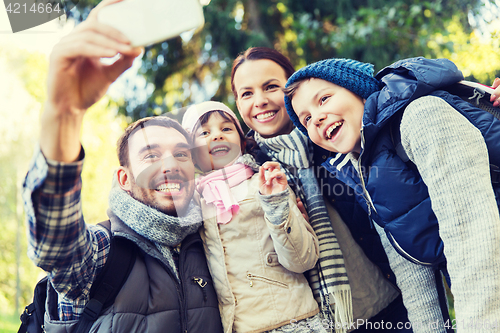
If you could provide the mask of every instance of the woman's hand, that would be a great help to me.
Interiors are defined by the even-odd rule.
[[[490,102],[493,102],[493,106],[496,107],[500,105],[500,78],[495,78],[494,83],[493,81],[492,88],[496,89],[495,90],[493,94],[492,94],[490,98]]]

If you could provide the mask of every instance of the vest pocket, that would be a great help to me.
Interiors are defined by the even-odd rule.
[[[253,287],[253,283],[254,281],[258,281],[278,286],[283,288],[288,289],[288,285],[286,283],[263,276],[257,275],[251,273],[247,273],[247,278],[249,282],[250,287]]]

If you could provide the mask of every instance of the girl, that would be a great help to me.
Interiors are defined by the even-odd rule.
[[[279,332],[306,332],[313,326],[315,332],[326,332],[317,314],[319,310],[307,281],[302,273],[314,267],[318,257],[318,241],[316,235],[297,207],[294,194],[289,190],[285,176],[276,162],[263,164],[258,173],[254,173],[256,165],[250,154],[240,155],[245,151],[246,141],[236,116],[227,106],[217,102],[205,102],[189,108],[183,118],[183,127],[192,133],[195,149],[193,159],[202,174],[197,181],[197,189],[200,195],[204,222],[202,234],[210,268],[219,300],[219,305],[225,332],[260,332],[272,330]]]
[[[323,164],[332,174],[359,191],[381,237],[388,239],[409,259],[420,262],[439,263],[443,254],[443,243],[454,297],[458,332],[487,330],[484,325],[491,323],[498,329],[500,314],[500,219],[494,191],[500,192],[498,185],[492,189],[489,164],[500,165],[498,139],[500,120],[485,111],[480,110],[440,89],[462,80],[463,76],[454,64],[444,59],[438,60],[415,58],[397,62],[373,77],[373,66],[348,59],[328,59],[304,67],[291,76],[287,83],[286,108],[294,124],[317,144],[326,149],[338,153]],[[396,267],[392,262],[404,299],[420,299],[419,285],[405,283],[415,272]],[[413,164],[403,162],[401,150]]]
[[[276,50],[263,47],[255,47],[247,50],[234,60],[231,77],[231,85],[238,109],[243,120],[251,129],[247,136],[254,138],[259,146],[256,155],[259,162],[271,159],[280,162],[287,176],[290,186],[306,205],[311,224],[319,237],[320,247],[320,258],[315,268],[307,273],[308,279],[326,320],[333,320],[331,312],[335,313],[335,322],[357,327],[356,332],[371,332],[370,325],[385,322],[394,327],[394,332],[410,332],[406,310],[395,288],[394,275],[389,267],[385,253],[377,233],[372,228],[366,214],[350,195],[339,195],[341,191],[322,192],[325,197],[334,202],[335,209],[325,202],[315,178],[325,181],[330,188],[346,188],[332,177],[321,178],[325,171],[312,165],[313,148],[315,160],[328,155],[312,145],[306,136],[296,129],[286,112],[283,89],[287,80],[294,72],[294,68],[288,59]],[[335,304],[335,308],[330,310],[330,304]],[[352,306],[350,299],[352,288]]]

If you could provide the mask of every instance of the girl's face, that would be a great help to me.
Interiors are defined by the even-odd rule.
[[[359,96],[344,88],[330,82],[321,79],[311,78],[311,79],[303,81],[296,91],[292,99],[292,105],[302,125],[307,129],[310,139],[319,146],[330,151],[344,153],[355,152],[360,153],[361,149],[361,137],[360,133],[362,125],[362,118],[364,110],[364,100]]]
[[[206,172],[220,169],[232,164],[241,154],[241,140],[236,125],[231,121],[223,118],[220,114],[215,113],[209,116],[208,121],[197,129],[194,134],[194,144],[196,148],[193,156],[195,163],[201,171]]]
[[[237,107],[246,125],[264,137],[272,137],[283,134],[289,134],[293,128],[293,124],[288,116],[284,102],[284,94],[282,90],[288,80],[282,67],[273,61],[266,59],[260,59],[258,60],[247,60],[239,66],[234,76],[234,84],[237,97],[236,101]]]

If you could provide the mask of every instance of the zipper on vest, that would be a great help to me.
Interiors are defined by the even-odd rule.
[[[182,332],[186,333],[188,332],[187,325],[188,323],[187,306],[185,298],[186,292],[184,282],[183,284],[184,278],[184,263],[186,255],[186,248],[191,244],[182,244],[181,242],[181,246],[179,256],[179,269],[180,289],[179,294],[180,292],[180,306],[181,324]]]
[[[368,215],[371,216],[372,210],[372,208],[375,213],[377,213],[376,209],[368,192],[366,189],[366,186],[363,173],[362,170],[361,159],[364,151],[363,150],[358,158],[358,171],[363,191],[363,195],[367,204],[368,210]],[[365,145],[364,132],[364,128],[361,128],[361,134],[360,132],[361,142],[361,146],[364,147]]]
[[[207,281],[200,277],[193,277],[193,282],[201,287],[202,293],[203,293],[204,301],[207,301],[207,293],[205,287],[207,285]]]
[[[187,313],[186,306],[184,298],[185,290],[184,292],[184,287],[182,282],[182,278],[180,270],[181,266],[180,261],[179,259],[179,270],[180,284],[176,281],[175,285],[176,289],[179,299],[179,307],[180,305],[179,311],[181,319],[181,329],[183,332],[187,333]],[[173,278],[175,281],[175,276]]]
[[[186,286],[184,282],[184,263],[186,258],[187,249],[196,243],[202,243],[201,239],[194,239],[192,238],[187,241],[185,240],[181,245],[179,257],[179,268],[180,288],[181,286],[180,294],[181,292],[180,299],[181,307],[180,312],[181,316],[182,332],[188,333],[188,315],[187,302],[184,296],[186,293]],[[202,286],[206,286],[206,283]]]
[[[393,235],[389,232],[385,233],[389,236],[388,238],[393,246],[399,254],[408,260],[416,264],[419,264],[425,266],[432,266],[432,263],[429,263],[421,261],[415,258],[406,252],[399,244],[395,239]]]
[[[182,261],[179,254],[179,258],[178,265],[179,263],[178,274],[179,278],[181,282],[180,285],[177,279],[177,276],[174,271],[178,268],[174,267],[171,267],[162,262],[160,259],[157,259],[163,266],[168,274],[169,274],[174,282],[175,287],[179,302],[179,307],[180,305],[179,311],[181,318],[181,330],[187,333],[187,329],[186,324],[187,316],[183,319],[183,313],[185,307],[183,303],[184,298],[183,295],[182,286],[181,269]]]

